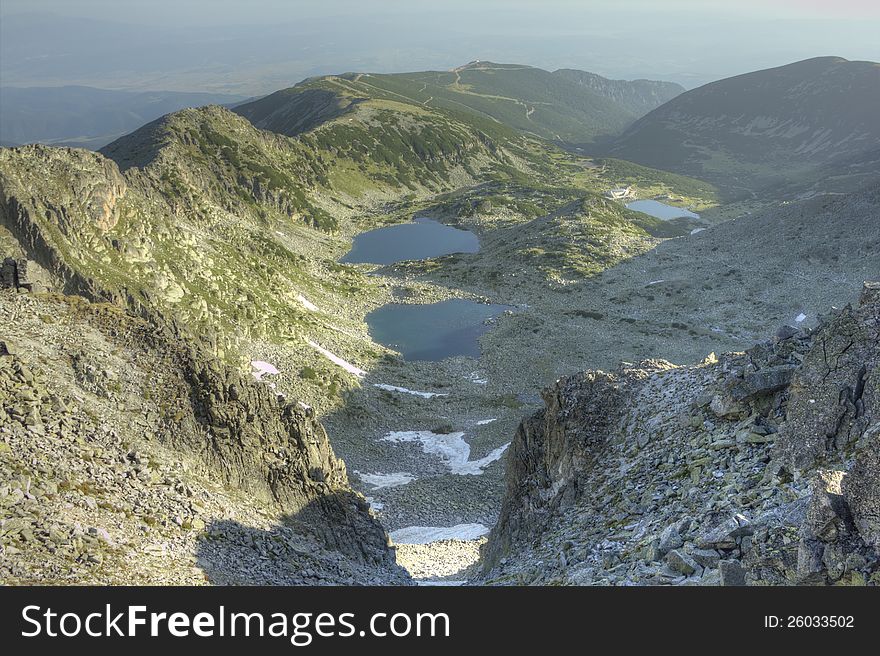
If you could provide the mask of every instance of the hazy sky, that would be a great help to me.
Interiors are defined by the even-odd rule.
[[[0,84],[27,86],[74,83],[111,88],[212,90],[249,94],[266,93],[312,75],[355,70],[378,72],[449,68],[476,59],[524,63],[548,68],[573,67],[621,78],[647,77],[677,81],[689,88],[722,77],[819,55],[836,55],[852,59],[880,60],[880,2],[873,0],[753,0],[723,1],[695,0],[482,0],[91,0],[0,0]]]
[[[379,13],[420,14],[427,12],[452,14],[485,14],[488,18],[495,12],[524,11],[531,15],[556,15],[560,17],[599,15],[613,10],[629,14],[629,21],[650,21],[651,14],[671,12],[699,13],[705,16],[738,16],[759,20],[769,16],[790,17],[795,14],[820,18],[848,18],[859,20],[869,16],[880,17],[880,8],[875,0],[694,0],[1,0],[0,13],[47,12],[112,20],[165,24],[171,20],[184,24],[225,24],[241,21],[260,23],[272,22],[274,17],[286,20],[296,17]]]

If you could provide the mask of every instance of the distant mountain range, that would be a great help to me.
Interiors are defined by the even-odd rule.
[[[158,117],[184,108],[212,104],[230,104],[242,101],[244,97],[226,94],[196,93],[165,91],[132,92],[80,86],[56,87],[3,87],[0,91],[0,141],[5,145],[40,143],[91,148],[96,149]]]
[[[488,132],[511,131],[552,141],[579,154],[609,156],[713,182],[733,198],[753,195],[794,196],[827,191],[851,191],[880,178],[877,165],[880,160],[880,64],[832,57],[820,57],[720,80],[689,91],[674,83],[645,80],[612,80],[586,71],[562,69],[551,72],[525,65],[475,61],[452,70],[388,74],[352,73],[315,77],[253,101],[230,94],[114,91],[80,86],[19,88],[6,86],[0,94],[0,144],[6,146],[34,142],[97,149],[161,116],[183,108],[215,104],[228,106],[259,128],[293,137],[354,110],[355,106],[368,100],[436,110]]]
[[[354,74],[340,76],[361,87],[365,98],[376,93],[438,108],[471,113],[550,140],[581,143],[616,135],[638,118],[684,91],[680,85],[666,82],[610,80],[592,73],[569,69],[552,72],[526,66],[475,62],[448,72],[424,72],[386,75]],[[0,94],[0,141],[7,145],[41,143],[98,149],[117,138],[161,116],[183,108],[215,104],[230,106],[247,99],[236,95],[169,91],[143,92],[109,90],[83,86],[54,87],[5,87]],[[250,103],[239,111],[257,126],[292,136],[333,116],[349,105],[322,88],[324,78],[315,78]]]
[[[704,178],[730,188],[758,189],[798,179],[813,180],[818,170],[827,176],[829,164],[841,174],[852,166],[860,168],[880,146],[880,64],[864,61],[850,61],[837,57],[820,57],[717,81],[684,93],[651,111],[626,129],[609,149],[614,156],[651,166]]]
[[[684,92],[684,88],[674,83],[640,80],[633,81],[611,80],[589,72],[568,69],[551,72],[529,66],[476,61],[450,71],[432,71],[396,74],[349,74],[310,79],[290,89],[280,91],[236,110],[260,127],[285,134],[294,134],[309,125],[308,116],[324,116],[326,112],[344,109],[325,92],[332,91],[332,78],[343,79],[348,87],[366,97],[377,95],[458,113],[462,112],[498,122],[522,132],[559,142],[584,143],[617,134],[645,113]],[[326,93],[316,93],[314,89],[321,89]]]
[[[528,66],[477,61],[452,70],[397,74],[347,74],[314,78],[234,109],[260,128],[292,136],[349,111],[362,99],[378,98],[442,110],[471,122],[487,121],[519,132],[544,138],[583,155],[606,155],[710,181],[732,196],[751,196],[759,191],[785,196],[856,189],[878,178],[876,165],[880,151],[880,65],[870,62],[853,62],[837,57],[821,57],[721,80],[687,92],[676,84],[646,80],[620,81],[577,70],[564,69],[551,72]]]

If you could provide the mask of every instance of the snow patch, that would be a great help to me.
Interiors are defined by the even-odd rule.
[[[308,310],[317,312],[320,309],[301,294],[297,295],[297,300]]]
[[[380,502],[375,500],[371,497],[367,496],[369,497],[365,497],[366,501],[370,504],[370,508],[376,511],[380,511],[384,508],[384,504]]]
[[[498,420],[496,419],[498,418],[489,418],[491,419],[486,419],[477,421],[475,425],[486,425],[491,423]]]
[[[508,442],[492,451],[483,458],[465,463],[466,467],[471,469],[468,471],[462,471],[457,473],[473,474],[481,474],[486,467],[493,462],[500,459],[507,449],[510,443]]]
[[[264,375],[277,375],[281,372],[273,365],[264,361],[256,360],[250,362],[254,370],[252,374],[257,381],[261,381]]]
[[[800,323],[802,323],[807,317],[808,316],[803,313],[799,313],[795,318],[795,322]]]
[[[707,229],[705,228],[696,228],[692,230],[691,229],[690,235],[695,235]]]
[[[439,587],[452,587],[463,586],[468,582],[465,580],[445,580],[424,579],[415,581],[416,586]]]
[[[646,284],[646,286],[650,286],[658,284],[665,282],[665,279],[661,279],[657,280],[651,281]]]
[[[446,393],[439,393],[416,391],[401,387],[385,384],[374,384],[374,387],[388,391],[392,391],[404,393],[422,397],[427,399],[437,397],[450,396]]]
[[[484,378],[476,371],[469,373],[467,379],[476,384],[484,385],[488,384],[488,379]]]
[[[481,524],[473,523],[469,524],[460,524],[450,527],[438,527],[412,526],[396,530],[389,534],[393,542],[400,544],[423,544],[443,540],[474,540],[485,535],[489,532],[489,528]]]
[[[354,471],[364,482],[372,486],[374,490],[378,489],[394,487],[406,485],[417,478],[408,472],[401,472],[385,474],[378,473],[374,474],[368,474]]]
[[[346,361],[338,356],[320,346],[312,340],[308,340],[307,343],[332,362],[358,377],[362,377],[366,376],[367,372]]]
[[[501,457],[508,447],[510,443],[505,444],[497,448],[482,458],[475,460],[470,460],[470,446],[463,438],[464,432],[456,432],[445,434],[440,434],[429,431],[392,431],[380,440],[394,443],[419,442],[423,450],[427,454],[438,456],[452,473],[462,475],[480,475],[487,466]]]

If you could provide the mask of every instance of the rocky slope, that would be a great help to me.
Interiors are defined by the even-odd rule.
[[[680,95],[635,122],[610,147],[613,156],[668,170],[685,173],[716,182],[732,191],[755,190],[798,179],[831,162],[857,158],[863,153],[876,149],[880,139],[876,111],[880,104],[880,64],[864,61],[850,61],[835,57],[821,57],[713,82]],[[824,191],[835,190],[835,186],[826,184]]]
[[[858,304],[831,313],[811,332],[783,326],[772,339],[743,352],[708,357],[698,365],[678,367],[662,360],[623,365],[615,372],[590,371],[561,379],[543,393],[546,408],[521,423],[509,453],[507,491],[500,518],[484,551],[485,583],[652,584],[710,585],[823,583],[834,584],[880,584],[880,377],[880,283],[866,283]]]
[[[239,376],[158,316],[137,319],[115,306],[57,294],[30,294],[0,289],[0,443],[0,577],[5,583],[192,584],[217,583],[260,584],[405,582],[406,577],[396,566],[383,528],[370,514],[365,500],[350,489],[344,464],[335,457],[323,428],[304,406],[283,401],[266,385]]]

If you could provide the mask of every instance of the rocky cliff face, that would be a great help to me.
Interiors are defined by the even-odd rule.
[[[253,143],[275,148],[280,137],[262,134],[231,113],[215,108],[169,119],[180,140],[170,144],[145,140],[130,144],[129,157],[157,163],[122,173],[115,162],[96,152],[35,146],[0,151],[0,352],[0,428],[1,484],[0,566],[3,580],[30,582],[65,580],[85,582],[219,582],[270,583],[401,581],[382,526],[370,515],[366,501],[350,489],[344,464],[335,457],[323,429],[309,408],[280,399],[273,389],[244,375],[238,366],[253,326],[271,325],[260,309],[276,303],[294,316],[305,312],[296,300],[306,278],[302,258],[266,243],[265,232],[254,227],[276,207],[249,185],[260,184],[242,174],[240,190],[249,190],[248,210],[227,223],[227,236],[210,242],[225,230],[217,225],[228,190],[222,157],[210,175],[188,167],[185,136],[206,134],[236,144],[214,132],[227,120]],[[135,555],[158,545],[180,563],[163,573]],[[267,295],[267,260],[284,259],[284,280]],[[311,227],[284,225],[290,234],[310,235]],[[184,184],[174,172],[201,176]],[[267,553],[274,555],[271,567],[260,559]]]
[[[631,81],[607,79],[594,73],[573,69],[560,69],[553,72],[554,76],[561,77],[614,101],[622,108],[627,111],[636,119],[685,92],[684,88],[677,83],[640,79]]]
[[[602,584],[707,584],[880,583],[878,543],[880,510],[880,377],[880,284],[866,283],[859,305],[833,312],[811,333],[784,326],[774,338],[743,353],[711,356],[699,365],[683,367],[656,361],[622,366],[616,373],[588,372],[565,378],[544,392],[545,409],[522,422],[509,452],[506,501],[484,553],[487,580],[495,582]]]
[[[0,290],[0,312],[5,318],[0,345],[0,573],[6,582],[157,583],[337,583],[403,581],[379,523],[370,515],[365,500],[349,488],[344,464],[335,457],[324,431],[309,409],[283,401],[266,385],[241,378],[237,372],[222,365],[167,322],[135,318],[116,307],[64,296],[24,294]]]

